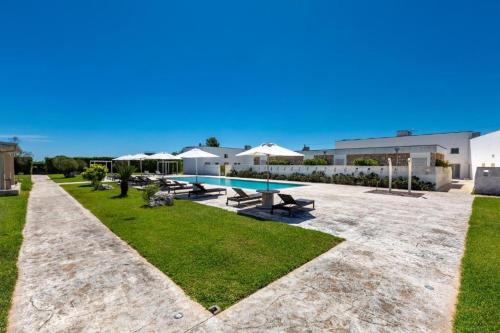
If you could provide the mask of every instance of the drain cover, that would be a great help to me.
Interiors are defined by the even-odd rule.
[[[174,314],[174,319],[179,319],[183,318],[183,314],[180,312]]]

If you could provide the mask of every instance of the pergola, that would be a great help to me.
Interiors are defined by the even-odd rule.
[[[158,153],[145,157],[144,160],[157,160],[157,171],[160,172],[160,165],[162,166],[163,173],[162,171],[161,173],[165,174],[170,172],[170,168],[175,165],[175,170],[178,174],[179,168],[178,163],[181,158],[177,156],[170,154],[162,152]],[[165,172],[165,168],[166,170],[168,172]]]

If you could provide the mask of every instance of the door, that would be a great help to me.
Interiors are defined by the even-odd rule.
[[[452,172],[452,178],[455,179],[460,179],[460,164],[451,164]]]

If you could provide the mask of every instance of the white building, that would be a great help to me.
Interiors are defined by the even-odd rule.
[[[478,132],[469,131],[425,134],[413,135],[411,131],[398,131],[396,136],[392,137],[385,137],[362,139],[353,139],[336,141],[335,145],[337,149],[369,148],[394,147],[397,149],[398,147],[425,146],[431,146],[436,145],[443,148],[444,158],[451,164],[453,178],[472,178],[471,165],[471,148],[470,143],[473,138],[480,136]]]
[[[472,173],[471,175],[472,179],[475,175],[476,169],[478,167],[500,167],[500,130],[473,138],[470,143],[471,147],[471,155]]]
[[[196,148],[218,156],[217,158],[199,158],[197,162],[198,166],[198,173],[208,175],[219,175],[220,166],[223,165],[230,166],[242,164],[254,164],[254,158],[251,156],[245,156],[237,157],[236,155],[251,148],[249,145],[243,148],[217,147],[201,146],[184,147],[181,152],[187,151],[191,149]],[[183,162],[184,174],[195,174],[196,170],[195,159],[184,159]]]

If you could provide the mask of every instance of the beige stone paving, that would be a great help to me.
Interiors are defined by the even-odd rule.
[[[450,332],[458,281],[458,271],[473,197],[465,193],[426,193],[422,198],[415,198],[367,193],[369,188],[326,184],[316,184],[282,191],[293,195],[317,199],[317,209],[289,218],[278,214],[272,217],[295,226],[328,232],[345,238],[343,243],[229,308],[213,317],[197,304],[189,300],[179,288],[115,237],[88,212],[79,208],[77,203],[57,186],[40,177],[35,177],[35,185],[30,202],[30,209],[20,261],[21,274],[12,311],[10,332],[30,331],[41,326],[41,331],[127,331],[262,332]],[[225,205],[225,196],[198,198],[200,203],[236,210]],[[185,317],[179,321],[171,319],[175,311],[184,311]],[[57,208],[61,205],[74,205],[71,214]]]

